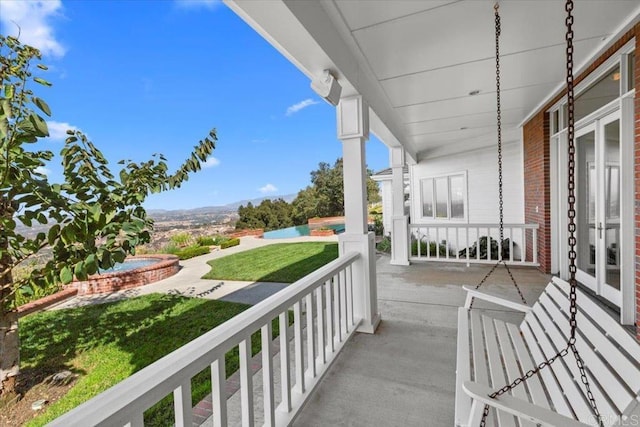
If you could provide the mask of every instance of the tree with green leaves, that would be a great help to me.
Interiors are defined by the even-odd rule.
[[[256,206],[249,202],[246,207],[241,205],[238,209],[239,220],[236,223],[236,229],[260,228],[266,231],[289,227],[293,225],[291,213],[291,205],[281,198],[274,200],[266,199]]]
[[[329,163],[322,162],[318,164],[318,169],[311,172],[311,185],[299,192],[296,198],[292,203],[293,207],[293,219],[296,224],[306,224],[309,218],[316,217],[323,217],[340,216],[344,215],[343,158],[338,158],[332,167]],[[370,177],[372,172],[367,170],[368,174],[367,183],[367,198],[369,203],[376,203],[380,201],[380,197],[377,183]]]
[[[137,245],[149,242],[153,223],[141,205],[149,194],[177,188],[194,172],[198,171],[215,148],[216,134],[214,129],[196,146],[188,159],[175,173],[169,173],[165,157],[157,154],[146,162],[120,161],[121,169],[116,177],[103,155],[81,131],[70,131],[60,154],[64,179],[62,183],[51,183],[41,168],[55,156],[51,151],[37,149],[39,139],[50,135],[43,115],[50,116],[51,112],[45,101],[35,95],[31,87],[34,83],[47,87],[52,85],[34,73],[40,74],[48,68],[40,63],[32,70],[33,63],[41,59],[40,51],[12,37],[0,36],[0,198],[0,397],[14,394],[19,366],[18,316],[15,304],[16,292],[30,293],[36,289],[57,284],[67,284],[75,278],[83,280],[100,269],[109,268],[134,252]],[[46,249],[52,253],[46,262],[36,268],[26,277],[14,280],[12,272],[16,266],[34,258]],[[29,227],[36,223],[47,225],[49,229],[32,237],[16,232],[17,222]]]

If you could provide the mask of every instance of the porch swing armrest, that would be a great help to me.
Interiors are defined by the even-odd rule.
[[[521,418],[543,426],[591,427],[591,424],[586,424],[550,410],[530,403],[526,401],[507,394],[503,394],[493,399],[488,396],[496,391],[485,385],[470,381],[465,381],[462,387],[465,392],[473,399],[474,403],[479,401],[480,405],[472,405],[472,412],[474,407],[481,413],[485,404],[495,408],[509,413]]]
[[[522,312],[527,313],[533,309],[529,306],[511,301],[498,296],[483,292],[477,290],[463,285],[463,288],[467,294],[465,304],[465,308],[469,309],[472,299],[476,298],[480,299],[518,311]]]

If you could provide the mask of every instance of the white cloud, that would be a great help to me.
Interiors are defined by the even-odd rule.
[[[309,98],[288,107],[285,114],[286,116],[290,116],[298,112],[299,111],[308,107],[319,103],[319,101],[314,100],[310,98]]]
[[[47,176],[51,173],[51,170],[43,166],[39,166],[35,168],[34,172]]]
[[[221,5],[221,0],[175,0],[175,3],[181,8],[186,9],[201,8],[214,9]]]
[[[258,189],[262,194],[272,193],[278,191],[277,186],[276,188],[273,184],[267,183],[266,185]]]
[[[48,55],[56,57],[61,57],[65,54],[66,50],[62,44],[55,38],[54,31],[50,21],[53,18],[61,15],[62,4],[60,0],[35,0],[31,1],[17,0],[2,0],[2,12],[0,15],[0,20],[5,33],[15,36],[19,36],[21,42],[35,47],[39,49],[43,55]]]
[[[68,130],[78,130],[77,127],[65,122],[47,121],[47,124],[49,132],[49,139],[52,141],[64,141],[68,136],[66,132]]]
[[[203,168],[211,168],[219,165],[220,164],[220,160],[212,156],[208,158],[202,165]]]

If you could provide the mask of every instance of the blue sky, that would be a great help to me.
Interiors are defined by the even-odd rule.
[[[173,169],[188,157],[191,148],[213,128],[217,129],[219,141],[207,167],[193,177],[180,189],[150,197],[145,205],[149,208],[174,209],[226,204],[236,200],[295,193],[309,184],[309,173],[322,161],[332,163],[341,155],[341,142],[336,138],[335,108],[322,101],[311,89],[307,78],[229,9],[217,1],[178,0],[152,1],[145,0],[113,1],[21,1],[3,0],[0,4],[1,34],[16,34],[15,22],[20,25],[22,41],[40,48],[51,70],[43,76],[53,83],[53,88],[37,88],[39,96],[47,101],[53,113],[49,123],[51,136],[44,144],[55,153],[62,147],[65,128],[82,129],[104,153],[115,170],[119,159],[145,160],[155,152],[164,153]],[[370,169],[379,170],[388,166],[388,149],[373,136],[367,144],[367,162]],[[52,182],[61,180],[59,161],[55,160],[45,168]]]

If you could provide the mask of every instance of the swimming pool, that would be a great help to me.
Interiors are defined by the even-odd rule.
[[[291,238],[310,235],[310,230],[308,225],[302,225],[300,226],[295,226],[282,229],[265,232],[263,238],[268,239],[274,239]],[[330,228],[334,230],[337,234],[344,232],[345,228],[345,224],[335,224],[326,226],[326,228]]]
[[[139,268],[148,266],[160,261],[158,259],[150,258],[140,258],[138,259],[134,258],[129,260],[125,260],[124,262],[115,264],[114,266],[108,269],[102,270],[99,272],[100,274],[116,272],[120,272],[132,270]]]

